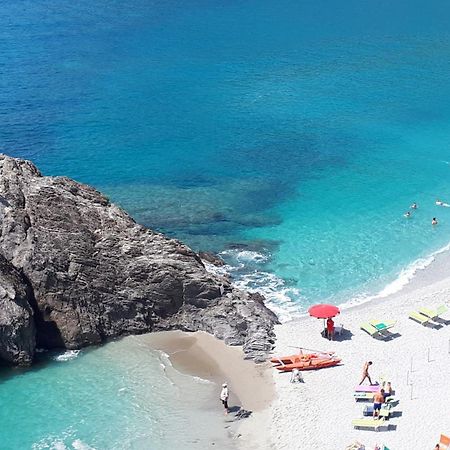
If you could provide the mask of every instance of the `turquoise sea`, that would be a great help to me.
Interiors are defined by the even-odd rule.
[[[219,251],[239,285],[264,291],[272,307],[284,318],[292,317],[312,303],[323,300],[339,303],[357,301],[400,288],[431,255],[449,243],[450,208],[434,206],[435,199],[450,202],[450,31],[448,27],[450,4],[444,0],[351,0],[339,2],[321,0],[179,1],[173,0],[85,1],[20,0],[1,3],[0,56],[0,151],[33,160],[46,175],[67,175],[102,190],[144,224],[187,242],[196,250]],[[105,432],[114,426],[98,422],[90,409],[83,427],[77,428],[77,415],[58,413],[54,425],[20,444],[11,428],[1,430],[12,448],[29,448],[32,441],[46,449],[43,439],[68,429],[77,429],[63,444],[69,447],[76,438],[95,448],[164,448],[130,443]],[[107,373],[112,362],[102,357],[108,346],[60,364],[50,359],[42,368],[6,378],[1,387],[13,404],[16,390],[38,385],[49,395],[63,395],[39,382],[38,374],[66,380],[95,361]],[[36,411],[40,411],[40,397],[32,389],[25,408],[13,409],[28,430],[34,426]],[[403,215],[414,201],[420,206],[408,220]],[[166,387],[165,380],[153,371],[153,382]],[[82,378],[70,389],[89,389]],[[153,399],[155,410],[165,410],[163,402]],[[103,433],[105,441],[92,441],[94,433]],[[119,411],[123,406],[111,401],[111,411]],[[129,419],[139,435],[139,420]],[[438,227],[430,226],[433,216],[439,219]],[[73,399],[69,412],[79,404]],[[101,392],[102,400],[113,392]]]

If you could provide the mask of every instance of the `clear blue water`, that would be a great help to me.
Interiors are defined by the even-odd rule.
[[[374,294],[399,276],[402,269],[448,243],[450,228],[450,209],[435,207],[436,197],[450,202],[450,60],[449,3],[444,0],[421,1],[351,0],[345,2],[313,1],[143,1],[33,1],[2,2],[0,39],[0,151],[34,160],[45,174],[70,176],[98,187],[131,213],[138,221],[186,241],[194,248],[222,252],[240,284],[265,290],[277,311],[302,309],[313,302],[326,299],[338,303],[357,296]],[[414,200],[420,206],[409,221],[402,216]],[[436,215],[440,226],[432,228],[429,222]]]
[[[183,449],[191,450],[215,446],[226,450],[231,448],[222,420],[222,411],[218,402],[211,402],[212,393],[216,391],[215,385],[193,379],[174,370],[165,358],[149,348],[144,336],[126,338],[96,349],[84,350],[77,355],[70,351],[63,354],[41,355],[38,364],[31,370],[3,370],[0,374],[0,400],[3,406],[0,411],[1,429],[1,448],[7,450],[30,449],[78,450],[143,449],[162,450],[179,446],[182,438]],[[202,433],[202,426],[209,431]]]

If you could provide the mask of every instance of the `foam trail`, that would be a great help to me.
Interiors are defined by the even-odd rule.
[[[78,357],[81,351],[79,350],[67,350],[62,354],[58,355],[53,358],[54,360],[59,362],[63,362],[67,361],[72,360]]]
[[[266,299],[267,306],[274,311],[282,322],[288,321],[299,315],[299,310],[300,304],[293,300],[300,298],[300,292],[298,288],[286,286],[286,282],[272,273],[261,270],[261,266],[270,260],[270,255],[255,251],[247,250],[233,250],[222,251],[219,255],[230,263],[219,267],[204,261],[205,266],[207,270],[217,275],[230,275],[233,280],[233,284],[238,288],[252,293],[257,292],[261,293]]]
[[[392,295],[402,290],[405,286],[409,284],[416,275],[418,271],[424,270],[434,262],[437,255],[450,251],[450,243],[424,258],[420,258],[416,260],[401,271],[396,279],[389,283],[380,291],[374,295],[357,296],[339,306],[343,308],[346,308],[378,299],[387,297],[387,296]]]
[[[78,439],[77,438],[74,442],[73,440],[72,446],[74,450],[95,450],[94,448],[90,446]]]

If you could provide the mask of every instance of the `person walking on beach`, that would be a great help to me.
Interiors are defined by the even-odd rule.
[[[327,335],[329,340],[333,340],[334,334],[334,320],[333,322],[332,318],[328,318],[326,323],[327,331]]]
[[[377,417],[379,414],[380,409],[381,411],[381,407],[385,400],[384,395],[384,389],[379,390],[381,391],[375,393],[373,399],[374,403],[373,404],[373,417]]]
[[[362,385],[366,378],[369,380],[370,385],[372,385],[372,381],[370,376],[369,373],[369,368],[372,364],[372,361],[369,361],[364,364],[362,378],[361,382],[358,384]]]
[[[227,383],[223,383],[222,386],[221,394],[220,395],[220,399],[224,407],[225,411],[225,415],[229,414],[228,413],[228,401],[229,395]]]

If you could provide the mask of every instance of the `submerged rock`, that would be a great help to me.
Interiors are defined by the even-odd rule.
[[[211,252],[200,251],[198,254],[201,259],[215,266],[220,267],[224,266],[225,264],[224,260],[219,256]]]
[[[265,307],[261,298],[235,289],[227,279],[207,272],[198,255],[182,243],[139,225],[126,213],[93,188],[64,177],[44,177],[31,162],[0,155],[0,218],[1,224],[0,247],[0,358],[19,364],[30,363],[36,347],[76,349],[122,335],[160,330],[179,329],[189,331],[204,330],[232,345],[242,345],[247,357],[264,360],[273,343],[273,325],[277,320],[275,315]]]

